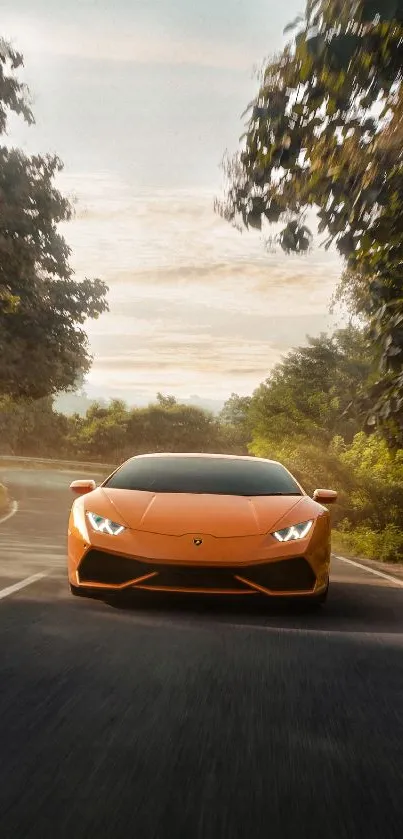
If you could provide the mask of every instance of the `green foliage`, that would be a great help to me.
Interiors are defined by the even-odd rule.
[[[0,398],[0,453],[48,457],[116,464],[135,454],[158,451],[183,452],[220,452],[252,455],[278,460],[286,465],[309,494],[319,487],[338,489],[338,503],[332,508],[336,549],[393,561],[403,560],[401,545],[403,537],[403,449],[388,448],[386,440],[377,433],[369,435],[362,430],[360,416],[355,413],[353,397],[360,380],[371,375],[371,364],[365,339],[361,331],[350,328],[338,331],[331,339],[324,335],[291,352],[252,396],[247,398],[232,394],[218,417],[196,407],[182,404],[172,397],[158,394],[155,402],[146,408],[130,408],[119,399],[106,404],[93,403],[84,416],[65,417],[53,410],[51,398],[39,400]]]
[[[96,318],[108,307],[105,300],[106,286],[99,279],[76,281],[68,262],[70,251],[64,239],[58,232],[58,223],[70,220],[72,211],[69,203],[54,186],[54,179],[63,166],[56,156],[26,156],[22,151],[0,145],[0,394],[39,398],[73,386],[77,375],[88,370],[91,362],[86,335],[82,327],[87,318]],[[22,63],[22,56],[0,41],[0,135],[5,132],[10,111],[22,115],[26,121],[32,122],[33,118],[27,103],[27,92],[14,73]]]
[[[252,428],[250,410],[252,401],[252,397],[242,397],[237,394],[233,393],[225,403],[220,413],[218,418],[221,428],[221,432],[225,437],[227,446],[232,450],[247,453],[247,445],[251,438]]]
[[[10,111],[22,116],[28,124],[32,124],[34,120],[28,101],[28,91],[25,85],[21,84],[15,76],[15,71],[23,65],[23,60],[22,55],[15,51],[4,39],[0,38],[0,135],[6,131],[8,115]]]
[[[362,432],[355,436],[353,444],[339,453],[341,462],[352,470],[359,480],[365,481],[369,479],[373,482],[380,482],[384,486],[393,486],[400,481],[403,481],[403,449],[394,452],[389,449],[384,439],[376,435],[368,436]],[[403,503],[402,505],[402,517],[403,515]]]
[[[171,395],[164,395],[158,391],[157,396],[157,402],[161,407],[168,408],[172,408],[177,405],[177,401],[175,397]]]
[[[401,0],[359,0],[347,3],[340,0],[307,0],[302,28],[279,56],[267,64],[255,102],[251,103],[244,148],[226,167],[228,182],[226,199],[216,207],[226,219],[236,224],[261,229],[263,219],[286,224],[277,238],[285,253],[307,251],[311,237],[304,223],[304,213],[309,208],[316,208],[320,232],[327,232],[327,247],[333,242],[346,261],[350,278],[356,273],[365,280],[366,294],[356,299],[358,312],[371,322],[372,338],[381,361],[380,375],[367,406],[372,423],[386,426],[390,437],[398,443],[403,441],[403,300],[401,270],[403,255],[403,91],[401,83],[403,52],[403,10]]]
[[[247,422],[249,414],[251,402],[251,397],[241,397],[237,394],[233,393],[225,403],[220,413],[219,417],[221,422],[228,425],[238,426],[243,425]]]
[[[332,513],[334,524],[337,528],[335,545],[358,554],[393,560],[403,559],[399,540],[403,540],[403,449],[390,449],[385,439],[377,434],[369,435],[362,430],[362,418],[356,410],[354,396],[362,381],[371,377],[372,364],[365,335],[352,327],[335,333],[331,339],[324,336],[308,342],[308,346],[292,351],[255,392],[248,412],[252,430],[248,451],[254,455],[278,460],[286,465],[310,495],[319,487],[335,488],[339,493],[338,502]]]
[[[359,526],[351,530],[348,524],[345,529],[340,528],[333,533],[333,548],[335,552],[344,552],[356,557],[360,557],[367,558],[384,562],[401,562],[403,557],[403,530],[394,525],[387,525],[383,531],[377,531],[365,526]]]
[[[355,406],[356,390],[370,378],[373,366],[370,349],[364,335],[359,329],[349,328],[337,331],[332,338],[322,335],[316,339],[308,338],[308,346],[293,350],[271,373],[268,379],[255,391],[250,409],[254,431],[252,437],[265,435],[270,429],[270,438],[280,441],[287,438],[300,439],[316,438],[324,444],[328,442],[336,435],[341,434],[349,441],[362,426],[362,420]]]
[[[7,397],[0,397],[0,453],[13,455],[34,456],[61,457],[63,452],[68,431],[68,419],[64,415],[56,413],[53,409],[51,398],[37,399],[21,398],[17,400]]]
[[[217,433],[217,424],[213,417],[208,413],[195,407],[176,403],[169,407],[164,407],[159,404],[152,405],[144,409],[138,409],[132,413],[131,426],[131,433],[137,440],[142,451],[148,451],[152,440],[152,448],[156,451],[190,451],[194,450],[205,451],[215,451],[220,444]]]
[[[103,407],[96,403],[91,406],[87,412],[86,417],[82,419],[76,415],[69,421],[69,448],[80,458],[102,462],[118,462],[125,459],[127,447],[127,437],[128,413],[125,404],[119,400],[113,400],[109,407]]]
[[[82,418],[77,414],[67,417],[53,410],[51,398],[34,400],[22,398],[0,397],[0,454],[46,457],[113,463],[118,463],[133,455],[153,451],[185,452],[189,451],[210,452],[247,453],[246,442],[238,429],[220,422],[211,414],[197,407],[181,404],[174,399],[168,397],[168,404],[161,405],[161,399],[145,408],[130,408],[121,400],[113,400],[106,407],[94,402]]]
[[[255,455],[281,461],[290,470],[308,493],[312,495],[315,489],[320,487],[336,489],[339,495],[338,502],[332,510],[333,524],[335,528],[333,550],[342,550],[380,560],[403,561],[403,450],[394,455],[387,448],[384,440],[376,435],[369,437],[361,432],[355,436],[351,444],[347,445],[337,437],[328,447],[306,440],[284,440],[280,443],[267,437],[263,439],[256,437],[249,450]]]

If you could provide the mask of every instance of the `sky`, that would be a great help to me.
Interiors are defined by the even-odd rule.
[[[121,397],[131,404],[145,404],[159,391],[179,397],[223,401],[232,393],[250,394],[290,349],[335,325],[327,310],[342,269],[336,254],[319,247],[320,238],[308,256],[288,257],[279,252],[267,254],[260,233],[240,233],[213,213],[214,198],[222,196],[223,181],[220,163],[225,151],[235,152],[243,129],[242,112],[257,90],[256,70],[285,43],[283,28],[302,9],[304,0],[289,0],[287,5],[270,0],[110,0],[3,0],[1,34],[25,55],[23,78],[30,87],[36,126],[27,127],[15,118],[10,123],[9,140],[29,152],[56,152],[66,165],[58,184],[75,204],[75,219],[63,228],[77,277],[100,277],[109,285],[109,313],[86,325],[94,361],[85,387],[89,396]]]

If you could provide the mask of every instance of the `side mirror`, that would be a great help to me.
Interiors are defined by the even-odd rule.
[[[325,505],[333,504],[337,501],[338,493],[334,491],[326,489],[316,489],[312,498],[319,503]]]
[[[74,494],[79,495],[83,495],[88,493],[96,489],[96,485],[95,481],[87,479],[89,480],[79,480],[71,482],[70,488]]]

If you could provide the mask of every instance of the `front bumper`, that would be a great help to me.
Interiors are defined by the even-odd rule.
[[[133,588],[154,591],[161,591],[234,595],[262,593],[274,596],[289,596],[313,595],[319,592],[325,586],[325,581],[316,575],[311,565],[305,557],[299,556],[264,562],[232,565],[224,564],[194,564],[163,562],[136,556],[130,557],[112,553],[98,548],[90,548],[81,559],[75,572],[76,582],[83,588],[118,590]]]

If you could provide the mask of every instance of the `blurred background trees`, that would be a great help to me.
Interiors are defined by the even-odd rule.
[[[308,210],[317,214],[318,232],[326,235],[325,248],[334,244],[347,265],[339,293],[365,322],[377,365],[377,378],[360,389],[360,404],[369,426],[381,426],[393,445],[403,444],[403,93],[402,82],[403,46],[403,0],[307,0],[304,13],[285,29],[294,35],[281,53],[266,64],[255,100],[247,107],[248,120],[241,150],[226,162],[227,188],[224,200],[217,203],[217,211],[235,226],[259,229],[266,223],[280,225],[280,232],[274,237],[285,253],[306,253],[313,239],[306,220]]]
[[[105,284],[100,279],[76,281],[69,265],[70,249],[58,231],[58,223],[70,220],[72,212],[70,204],[55,187],[55,178],[63,167],[57,155],[27,156],[21,151],[5,144],[0,146],[0,394],[16,397],[45,397],[73,386],[78,375],[89,370],[91,363],[86,335],[83,326],[87,318],[96,318],[107,309]],[[18,79],[17,72],[23,62],[22,56],[0,39],[0,143],[5,134],[10,113],[18,114],[29,123],[35,121],[29,106],[28,92]]]
[[[374,363],[362,332],[350,326],[330,337],[323,335],[290,352],[250,397],[232,394],[218,416],[194,406],[181,404],[174,396],[159,394],[149,407],[134,408],[117,399],[105,404],[93,403],[84,415],[66,416],[54,410],[51,397],[35,400],[0,397],[0,454],[55,458],[115,465],[136,454],[160,451],[247,454],[282,461],[310,494],[320,486],[339,490],[339,501],[332,513],[335,526],[334,543],[336,549],[393,561],[403,560],[403,450],[389,445],[379,431],[369,434],[363,430],[361,417],[355,406],[354,395],[361,382],[372,379]]]

